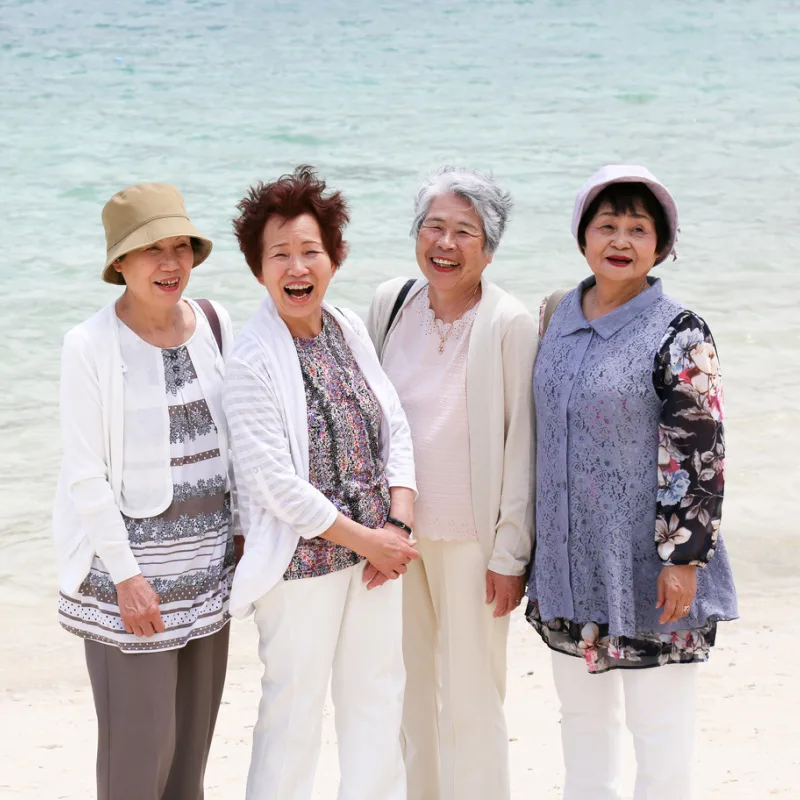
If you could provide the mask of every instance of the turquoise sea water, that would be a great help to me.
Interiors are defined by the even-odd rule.
[[[777,573],[787,551],[763,542],[796,542],[792,505],[797,479],[800,343],[800,135],[800,1],[744,2],[420,1],[234,2],[203,0],[134,0],[123,5],[93,0],[0,0],[0,392],[0,535],[11,558],[0,561],[0,577],[15,581],[13,564],[44,546],[58,455],[56,390],[62,333],[113,298],[116,290],[100,282],[105,243],[99,215],[104,201],[126,184],[148,180],[172,181],[182,190],[195,223],[216,242],[213,255],[194,275],[190,293],[222,300],[240,325],[254,309],[261,295],[236,248],[229,223],[236,203],[252,181],[270,179],[301,162],[311,163],[352,201],[351,255],[331,289],[335,302],[363,311],[380,280],[416,271],[409,231],[412,195],[422,174],[443,162],[456,162],[491,171],[514,194],[517,210],[490,272],[493,278],[534,308],[551,289],[577,282],[587,270],[568,233],[574,192],[602,163],[643,162],[674,191],[683,219],[678,261],[659,268],[668,291],[707,318],[720,346],[728,399],[730,462],[726,531],[734,552],[757,553],[758,572]]]

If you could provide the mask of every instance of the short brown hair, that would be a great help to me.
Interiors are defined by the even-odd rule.
[[[343,238],[343,231],[349,220],[349,209],[344,197],[337,191],[325,197],[326,183],[317,177],[315,170],[309,165],[300,165],[290,174],[285,174],[273,182],[266,184],[260,182],[250,188],[246,197],[239,202],[237,207],[241,213],[233,222],[234,231],[244,257],[253,274],[258,278],[262,274],[263,235],[268,219],[274,214],[289,220],[306,213],[314,217],[319,225],[323,245],[336,269],[342,264],[347,254],[347,245]]]

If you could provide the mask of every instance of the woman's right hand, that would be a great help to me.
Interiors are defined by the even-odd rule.
[[[371,529],[361,553],[375,569],[390,579],[395,579],[406,572],[408,563],[412,560],[419,558],[419,553],[405,532],[391,526],[379,529]]]
[[[139,574],[116,585],[118,604],[120,610],[121,618],[127,632],[140,636],[149,637],[166,629],[160,613],[158,595],[143,575]]]

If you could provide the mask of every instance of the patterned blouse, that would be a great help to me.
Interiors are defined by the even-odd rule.
[[[735,601],[727,558],[719,534],[724,485],[723,395],[719,365],[713,338],[704,320],[662,297],[659,280],[616,320],[598,326],[598,350],[586,347],[576,370],[597,371],[580,379],[571,360],[568,378],[575,381],[567,407],[567,429],[574,442],[619,424],[620,439],[605,444],[582,463],[571,456],[569,488],[581,496],[569,497],[569,548],[573,588],[571,617],[542,614],[541,603],[563,608],[542,579],[530,594],[526,617],[552,649],[585,659],[589,672],[600,673],[616,668],[635,668],[705,661],[715,641],[717,621],[736,616]],[[600,545],[596,525],[603,512],[585,511],[596,527],[581,528],[581,510],[587,503],[631,508],[630,519],[637,520],[637,509],[648,508],[630,484],[619,498],[603,489],[604,470],[591,465],[600,457],[623,471],[635,472],[639,448],[646,455],[649,447],[653,481],[654,506],[650,534],[650,554],[639,555],[643,568],[634,565],[629,586],[625,577],[629,553],[615,550],[613,535]],[[655,583],[661,566],[688,564],[705,569],[719,547],[723,549],[712,570],[698,569],[698,596],[683,625],[658,626],[655,608]],[[648,338],[657,334],[648,372],[655,409],[653,439],[648,439],[648,393],[622,389],[625,380],[614,377],[621,364],[620,351],[629,346],[646,357]],[[561,315],[560,328],[542,342],[544,359],[579,329],[580,290],[571,297],[571,308]],[[643,606],[631,610],[637,630],[624,630],[626,614],[613,606],[625,607],[625,593],[642,595]],[[554,373],[543,366],[536,379],[545,380]],[[658,334],[658,314],[670,321]],[[547,554],[548,521],[542,520]],[[625,336],[620,345],[613,344],[616,333]],[[577,561],[584,570],[578,587]],[[536,396],[546,404],[546,390]],[[633,528],[625,535],[635,541]]]
[[[294,339],[303,378],[307,406],[310,483],[329,499],[342,514],[367,527],[380,529],[385,523],[390,505],[390,493],[380,453],[381,410],[376,398],[364,378],[334,318],[323,310],[323,329],[317,337],[310,339]],[[347,548],[320,537],[300,540],[284,576],[285,580],[322,576],[358,564],[362,557]]]
[[[170,463],[173,482],[173,503],[157,517],[136,519],[123,515],[131,547],[144,577],[149,581],[158,594],[165,631],[144,639],[126,632],[121,621],[115,587],[101,560],[95,556],[90,571],[74,596],[61,595],[59,601],[59,622],[65,629],[81,637],[118,647],[124,652],[152,652],[182,647],[191,639],[209,635],[223,628],[229,619],[228,604],[234,565],[230,499],[218,446],[217,430],[204,398],[186,345],[162,350],[170,426]],[[120,340],[123,356],[132,348],[152,347],[119,321]],[[137,373],[129,369],[124,376],[126,396],[136,396]],[[135,425],[135,407],[126,416],[126,434],[135,435],[128,427]]]

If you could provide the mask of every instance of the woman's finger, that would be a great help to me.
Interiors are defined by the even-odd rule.
[[[677,606],[675,598],[668,591],[663,612],[660,621],[661,624],[665,624],[669,622],[673,621]]]
[[[152,623],[156,633],[160,633],[165,631],[165,625],[162,617],[160,613],[160,610],[156,609],[155,618]]]

